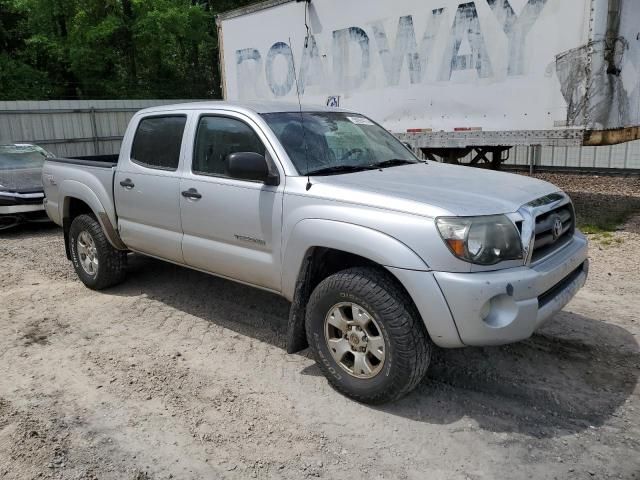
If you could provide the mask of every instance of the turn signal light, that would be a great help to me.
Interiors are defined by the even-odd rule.
[[[465,253],[465,244],[464,240],[456,239],[447,239],[447,242],[451,250],[456,256],[460,257],[464,257]]]

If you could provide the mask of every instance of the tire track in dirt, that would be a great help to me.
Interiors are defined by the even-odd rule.
[[[31,478],[31,464],[56,478],[91,478],[95,473],[100,479],[187,478],[339,478],[347,472],[353,478],[423,478],[426,471],[433,479],[554,478],[631,478],[639,470],[635,454],[640,446],[637,329],[624,318],[602,314],[635,308],[629,295],[595,308],[582,301],[616,280],[597,275],[571,306],[529,341],[505,347],[440,351],[433,360],[429,375],[413,394],[394,404],[375,409],[346,400],[331,390],[306,354],[289,356],[283,351],[288,303],[272,295],[150,259],[132,257],[128,282],[116,288],[96,293],[50,269],[67,269],[61,241],[45,230],[41,244],[37,232],[13,238],[0,245],[0,256],[11,276],[0,279],[0,396],[15,410],[32,417],[44,432],[69,432],[62,469],[46,467],[56,458],[55,448],[43,456],[25,447],[23,460],[13,458],[10,447],[21,424],[18,420],[2,425],[3,405],[0,401],[0,439],[0,466],[11,469],[11,478]],[[22,255],[19,243],[29,244],[29,258]],[[48,267],[38,266],[51,257]]]

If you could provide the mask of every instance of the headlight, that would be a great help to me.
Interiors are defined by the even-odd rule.
[[[523,258],[522,246],[519,232],[513,223],[504,215],[495,215],[491,216],[469,217],[440,217],[435,220],[440,234],[447,246],[456,257],[468,262],[481,265],[493,265],[505,260],[514,260]]]

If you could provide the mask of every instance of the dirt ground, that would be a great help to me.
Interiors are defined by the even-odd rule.
[[[411,395],[396,403],[376,408],[354,403],[331,390],[307,353],[287,355],[284,350],[288,303],[276,296],[148,258],[131,256],[128,281],[100,294],[87,289],[79,282],[65,256],[60,229],[36,225],[0,233],[0,479],[243,479],[247,478],[456,479],[640,479],[640,349],[640,219],[639,215],[606,238],[593,236],[589,283],[567,307],[528,341],[503,347],[437,351],[427,378]]]

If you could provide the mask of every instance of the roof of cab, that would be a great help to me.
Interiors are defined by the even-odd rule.
[[[295,112],[302,110],[304,112],[347,112],[347,110],[319,105],[308,105],[289,102],[238,102],[216,101],[193,102],[169,105],[163,105],[144,109],[139,112],[144,114],[160,112],[192,110],[224,110],[239,111],[246,110],[261,114],[272,113]]]

